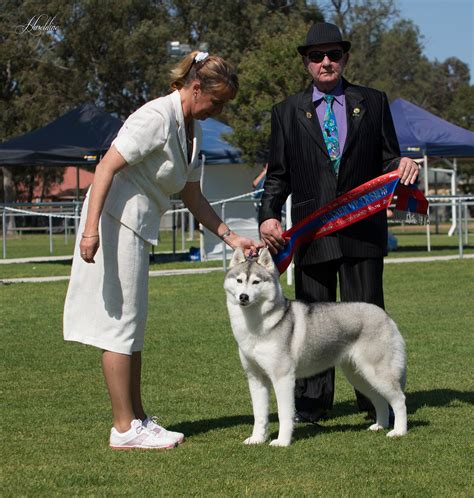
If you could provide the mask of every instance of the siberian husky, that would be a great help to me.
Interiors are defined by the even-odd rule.
[[[389,403],[395,414],[394,429],[387,433],[389,437],[406,435],[407,429],[407,415],[403,388],[405,383],[406,361],[404,341],[394,321],[379,307],[365,303],[319,303],[309,304],[299,301],[291,301],[285,298],[279,282],[279,275],[268,249],[262,249],[257,257],[246,259],[241,249],[237,249],[234,253],[224,285],[232,330],[239,347],[240,358],[247,376],[253,406],[254,424],[252,435],[243,442],[247,444],[259,444],[267,441],[269,398],[270,388],[272,384],[277,398],[279,425],[278,438],[269,443],[274,446],[287,446],[291,443],[294,421],[294,395],[295,379],[309,377],[338,364],[351,384],[371,400],[376,410],[376,422],[368,428],[374,432],[386,428],[389,421]]]

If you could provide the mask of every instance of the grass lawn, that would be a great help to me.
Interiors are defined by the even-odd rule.
[[[184,432],[188,438],[180,448],[166,452],[113,452],[106,447],[111,421],[109,404],[100,369],[100,353],[93,348],[63,342],[61,330],[62,308],[67,283],[0,285],[2,352],[2,496],[111,496],[273,496],[376,497],[381,496],[422,497],[473,496],[472,410],[474,381],[472,376],[474,267],[473,261],[455,261],[418,264],[387,265],[385,274],[387,308],[406,338],[409,359],[407,393],[409,435],[392,441],[380,433],[367,433],[368,421],[355,411],[354,396],[347,382],[338,374],[333,417],[318,427],[298,425],[294,443],[290,448],[248,447],[241,443],[251,432],[252,418],[249,394],[226,313],[222,273],[150,279],[150,310],[144,356],[144,396],[149,412],[158,415],[165,426]],[[271,431],[273,438],[277,432],[276,407],[273,399]]]
[[[431,239],[432,251],[428,252],[426,246],[426,233],[424,227],[391,225],[390,229],[396,236],[398,240],[398,250],[389,253],[389,258],[421,256],[434,256],[455,255],[459,253],[458,246],[458,235],[449,238],[446,234],[448,229],[447,225],[441,227],[442,234],[434,234],[434,227],[431,227],[432,234]],[[12,265],[0,265],[0,278],[39,277],[69,275],[71,263],[67,261],[63,262],[20,263]],[[43,234],[36,234],[7,239],[7,253],[8,259],[38,256],[49,256],[49,238]],[[205,262],[180,261],[171,263],[155,263],[150,266],[150,270],[157,270],[173,268],[195,268],[213,266],[222,266],[222,261]],[[73,252],[73,238],[69,237],[69,243],[64,245],[64,235],[55,235],[54,250],[54,256],[71,255]],[[154,249],[156,254],[172,251],[172,232],[163,231],[160,235],[161,239],[159,246]],[[470,227],[469,243],[464,246],[464,254],[474,254],[474,227]],[[197,231],[193,241],[186,241],[186,251],[192,246],[199,247],[199,239]],[[181,238],[178,237],[176,248],[177,252],[181,250]]]
[[[75,240],[74,235],[69,235],[66,240],[64,234],[53,234],[53,252],[50,252],[50,240],[49,235],[42,233],[14,235],[8,235],[6,239],[6,250],[7,258],[21,258],[51,256],[65,256],[73,254]],[[159,251],[164,252],[171,252],[173,249],[173,241],[172,232],[162,230],[159,235]],[[193,241],[187,240],[187,232],[185,242],[185,250],[188,251],[191,246],[199,247],[199,234],[196,230]],[[175,251],[182,251],[181,231],[177,232],[175,242]],[[1,244],[4,237],[0,237]],[[154,249],[158,252],[158,248]]]

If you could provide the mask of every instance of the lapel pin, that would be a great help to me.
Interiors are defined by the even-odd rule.
[[[353,116],[356,117],[360,114],[361,111],[360,108],[357,107],[353,109]]]
[[[312,113],[310,112],[306,112],[306,117],[309,119],[313,118],[312,117]]]

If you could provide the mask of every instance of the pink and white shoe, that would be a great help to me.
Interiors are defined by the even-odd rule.
[[[185,438],[184,434],[178,432],[170,431],[161,426],[157,422],[157,418],[154,416],[148,416],[143,422],[143,426],[157,434],[175,441],[176,444],[181,444]]]
[[[138,449],[163,450],[174,448],[178,445],[174,438],[168,436],[165,431],[162,435],[146,428],[143,424],[141,420],[136,419],[131,422],[131,428],[127,431],[123,433],[118,432],[114,426],[111,430],[109,444],[110,448],[120,450]]]

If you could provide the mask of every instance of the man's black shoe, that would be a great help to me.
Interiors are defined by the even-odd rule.
[[[320,410],[314,413],[302,412],[296,412],[294,419],[294,422],[297,423],[316,424],[322,420],[327,420],[329,417],[327,410]]]

